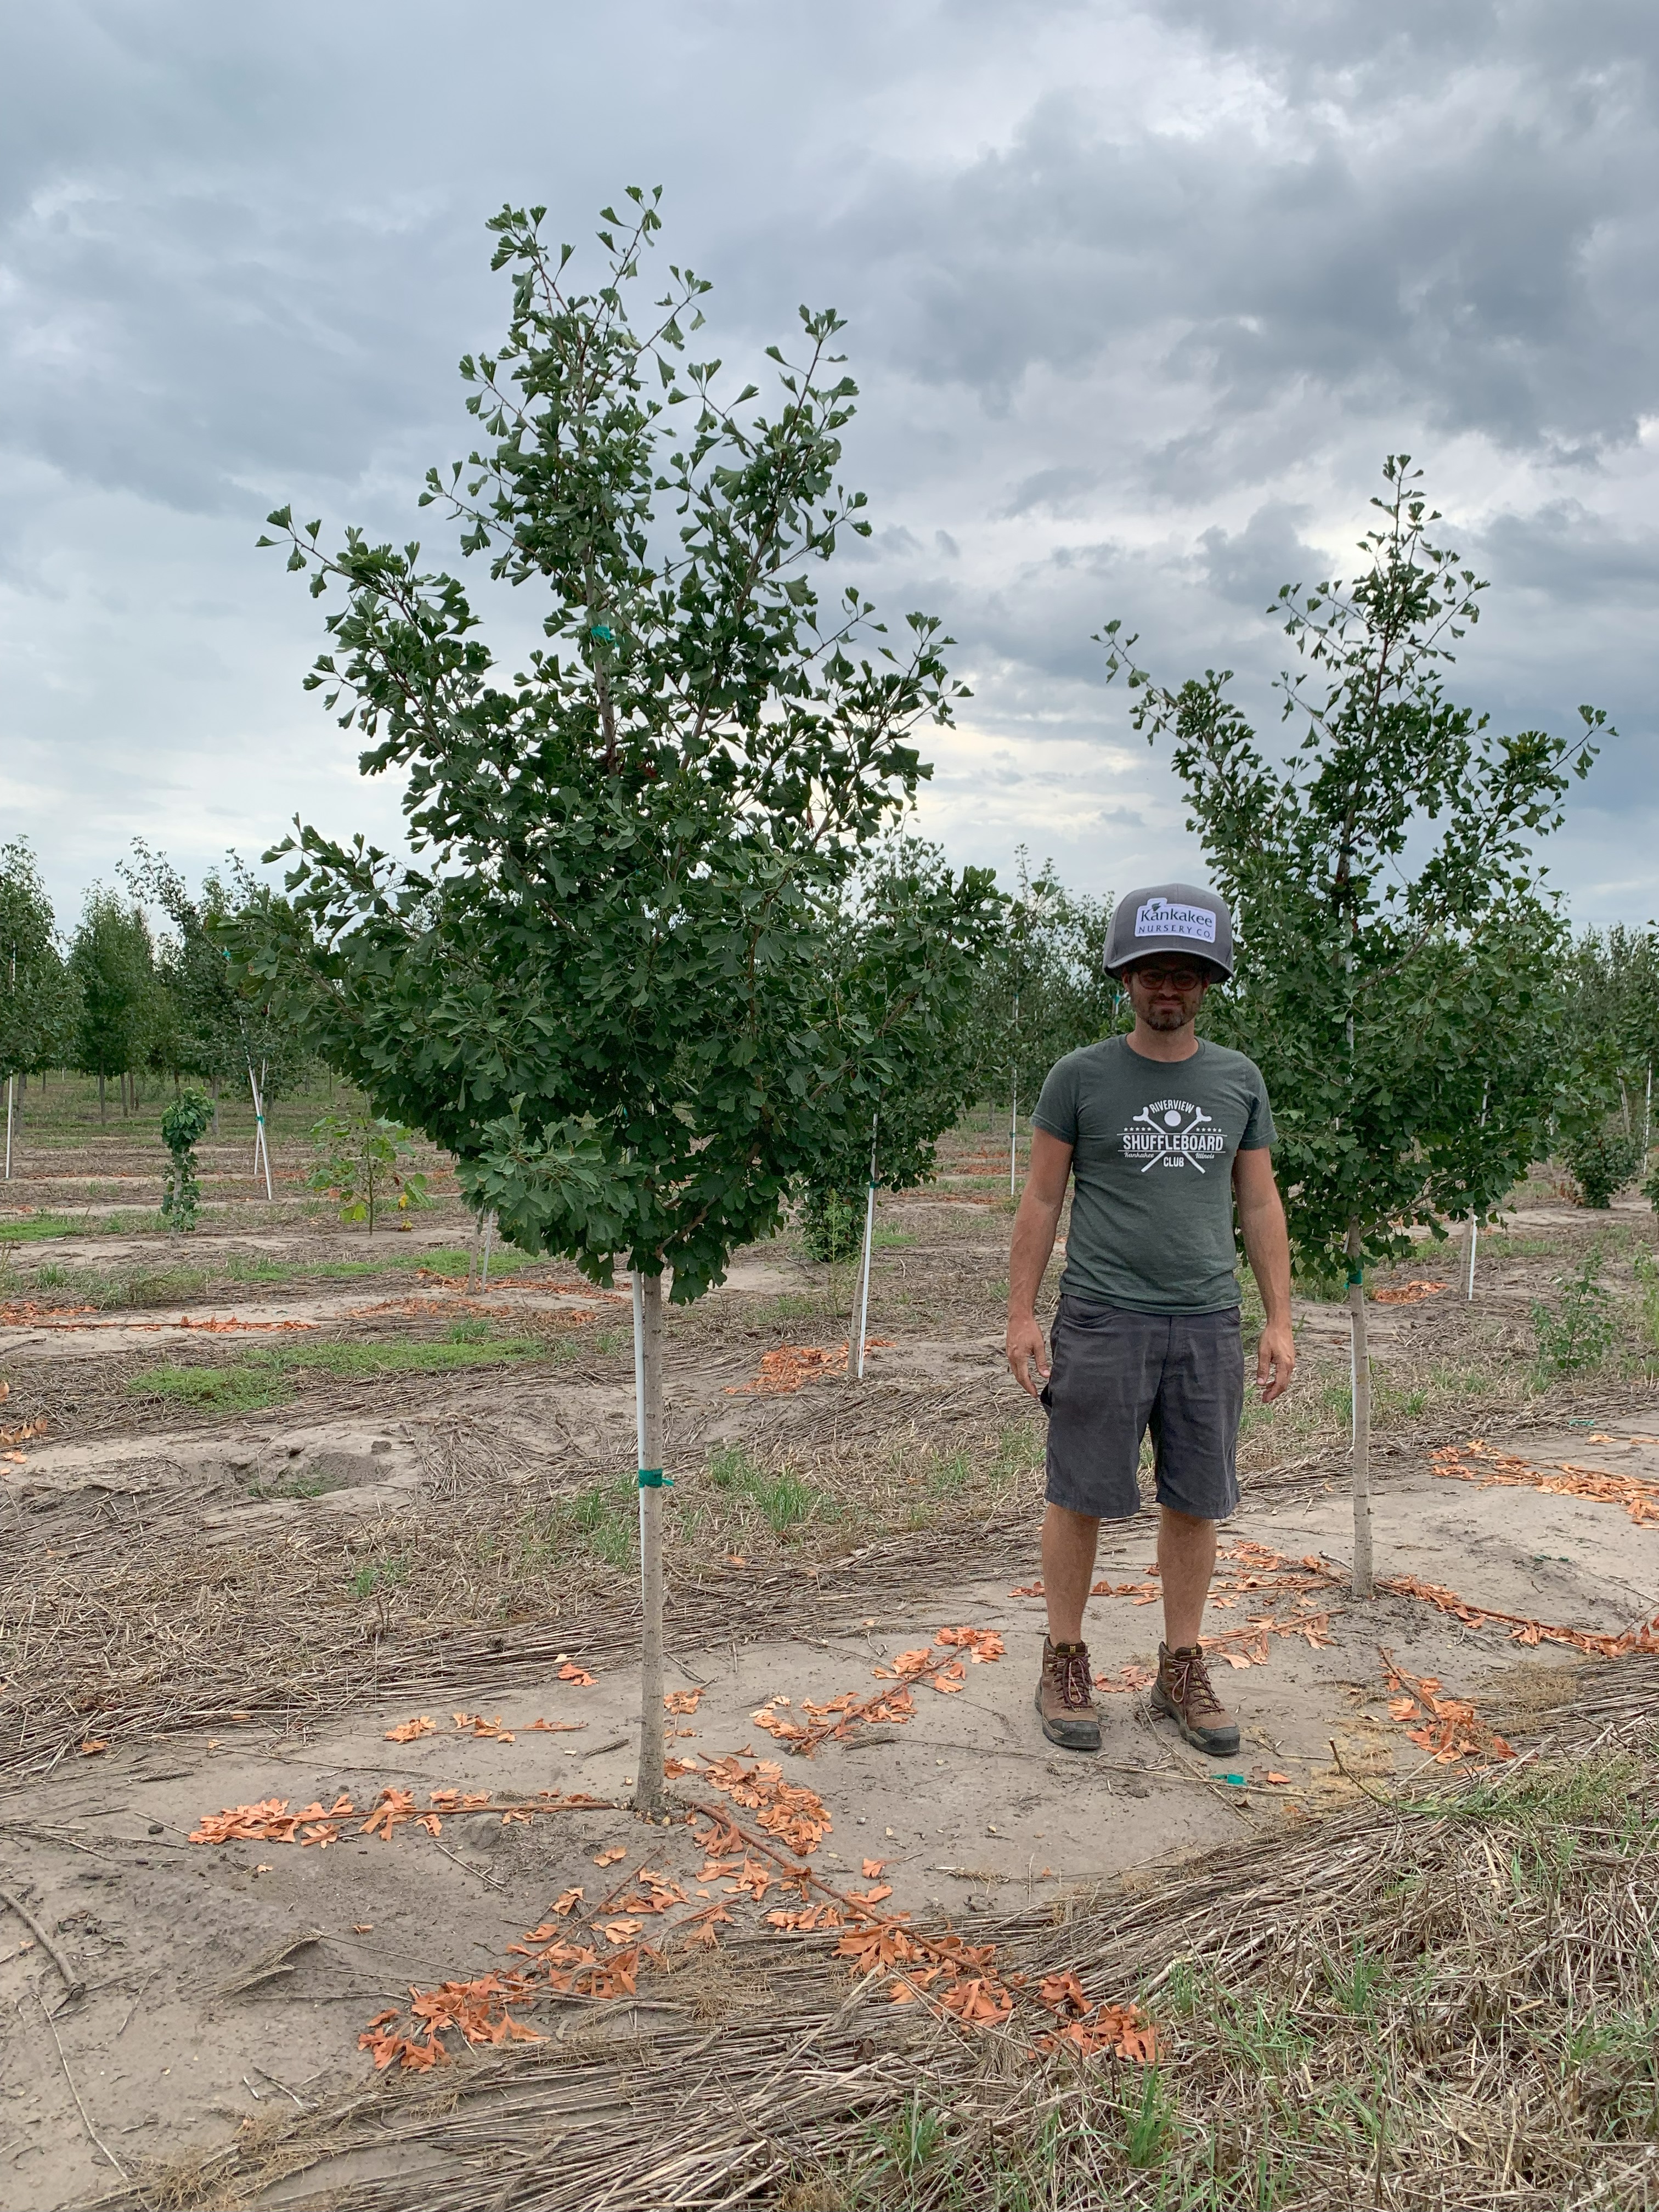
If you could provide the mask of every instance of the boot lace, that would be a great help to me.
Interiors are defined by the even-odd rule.
[[[1168,1690],[1172,1701],[1185,1709],[1190,1717],[1221,1712],[1222,1707],[1213,1690],[1201,1650],[1195,1648],[1172,1650],[1167,1654]]]
[[[1068,1708],[1086,1708],[1091,1702],[1090,1663],[1086,1650],[1080,1647],[1074,1650],[1053,1652],[1052,1658],[1053,1674],[1063,1703]]]

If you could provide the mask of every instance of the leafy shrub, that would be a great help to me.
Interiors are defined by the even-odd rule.
[[[1643,1162],[1639,1142],[1613,1121],[1590,1128],[1571,1136],[1563,1146],[1563,1155],[1588,1208],[1606,1209],[1614,1194],[1633,1182]]]
[[[854,1194],[828,1186],[813,1183],[807,1185],[800,1200],[800,1220],[804,1246],[810,1258],[831,1264],[848,1258],[861,1247],[866,1195],[862,1188]]]
[[[161,1212],[173,1231],[185,1233],[194,1230],[198,1216],[200,1188],[193,1149],[211,1124],[214,1109],[210,1101],[198,1085],[185,1085],[161,1117],[161,1134],[170,1157],[165,1173]]]
[[[1642,1313],[1644,1328],[1650,1344],[1659,1348],[1659,1261],[1652,1253],[1644,1249],[1637,1251],[1633,1261],[1633,1268]]]
[[[1560,1298],[1554,1311],[1543,1301],[1534,1301],[1531,1310],[1541,1376],[1583,1371],[1597,1366],[1605,1356],[1615,1334],[1608,1289],[1599,1280],[1604,1256],[1599,1244],[1592,1248],[1577,1273],[1556,1279]]]
[[[318,1121],[311,1133],[317,1158],[307,1177],[308,1188],[325,1194],[337,1204],[342,1223],[366,1222],[372,1236],[378,1212],[392,1201],[401,1217],[428,1205],[424,1176],[410,1169],[413,1150],[410,1131],[395,1121],[362,1113],[327,1113]]]
[[[1656,1211],[1659,1212],[1659,1154],[1653,1156],[1641,1186],[1644,1194]]]

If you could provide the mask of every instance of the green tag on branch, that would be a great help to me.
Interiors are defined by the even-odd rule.
[[[611,629],[607,624],[595,624],[591,626],[590,635],[596,641],[607,644],[615,643]]]
[[[673,1486],[673,1478],[665,1476],[661,1468],[640,1468],[637,1474],[637,1486],[641,1489],[657,1488]]]
[[[1347,1268],[1346,1278],[1347,1285],[1351,1287],[1363,1284],[1363,1266],[1358,1266],[1350,1263]]]

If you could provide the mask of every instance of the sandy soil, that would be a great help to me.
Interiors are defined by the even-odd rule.
[[[287,1219],[226,1167],[250,1218],[219,1218],[189,1243],[189,1262],[224,1278],[238,1258],[283,1261],[291,1282],[218,1285],[174,1306],[27,1313],[0,1332],[1,1430],[49,1423],[0,1458],[0,1510],[11,1532],[12,1607],[1,1667],[21,1679],[40,1604],[83,1623],[61,1682],[5,1702],[8,1778],[0,1790],[0,1882],[55,1945],[78,1995],[21,1915],[0,1907],[0,2207],[84,2205],[128,2172],[368,2078],[365,2022],[433,1985],[497,1971],[571,1888],[586,1893],[562,1924],[605,1947],[604,1910],[649,1867],[686,1893],[641,1939],[659,1945],[711,1901],[757,1935],[781,1892],[756,1899],[712,1876],[686,1824],[649,1829],[629,1809],[638,1734],[629,1573],[574,1556],[556,1616],[474,1609],[420,1622],[397,1590],[354,1597],[352,1577],[393,1543],[484,1544],[617,1479],[630,1465],[632,1392],[625,1283],[608,1300],[561,1267],[471,1298],[408,1267],[340,1281],[314,1271],[465,1243],[453,1207],[394,1241],[305,1219],[283,1154]],[[1298,1300],[1302,1415],[1247,1431],[1245,1490],[1206,1630],[1252,1664],[1215,1668],[1244,1731],[1239,1754],[1218,1766],[1152,1721],[1136,1682],[1159,1639],[1150,1516],[1109,1533],[1100,1576],[1136,1588],[1093,1601],[1088,1634],[1106,1728],[1097,1759],[1058,1753],[1041,1738],[1030,1702],[1042,1629],[1029,1410],[1005,1374],[998,1316],[1008,1224],[999,1195],[962,1186],[883,1206],[868,1382],[754,1390],[769,1350],[845,1341],[844,1291],[783,1243],[740,1256],[724,1290],[672,1322],[666,1370],[679,1523],[696,1565],[671,1557],[671,1679],[696,1705],[674,1720],[679,1802],[729,1809],[706,1765],[734,1753],[820,1796],[830,1825],[808,1863],[837,1892],[891,1884],[885,1907],[963,1928],[996,1905],[1101,1883],[1178,1882],[1191,1856],[1243,1834],[1289,1829],[1423,1768],[1426,1755],[1392,1712],[1385,1652],[1518,1742],[1594,1656],[1398,1593],[1358,1606],[1341,1588],[1352,1536],[1339,1415],[1349,1343],[1342,1310]],[[1651,1213],[1626,1199],[1601,1224],[1530,1191],[1463,1303],[1455,1244],[1397,1273],[1445,1282],[1433,1299],[1370,1309],[1378,1376],[1425,1403],[1378,1434],[1377,1572],[1451,1589],[1468,1607],[1612,1637],[1659,1610],[1659,1524],[1592,1497],[1456,1481],[1435,1472],[1434,1445],[1481,1434],[1547,1479],[1584,1468],[1659,1486],[1659,1392],[1638,1382],[1531,1403],[1514,1380],[1528,1307],[1590,1232],[1651,1236]],[[164,1602],[185,1616],[211,1608],[233,1647],[261,1591],[362,1688],[331,1702],[225,1673],[209,1722],[139,1727],[110,1652],[135,1633],[109,1576],[184,1561]],[[544,1329],[561,1358],[388,1380],[295,1374],[291,1401],[238,1414],[157,1402],[141,1386],[157,1361],[227,1365],[262,1344],[418,1346],[484,1321],[508,1333]],[[917,1687],[912,1719],[862,1727],[800,1759],[761,1723],[796,1726],[806,1705],[878,1692],[896,1658],[964,1624],[1005,1639],[994,1663],[966,1663],[954,1694]],[[775,1535],[751,1515],[742,1554],[708,1458],[723,1443],[821,1487],[825,1516]],[[353,1805],[328,1844],[190,1842],[204,1815],[270,1799],[326,1807]],[[165,1267],[179,1252],[156,1236],[73,1234],[25,1255],[73,1271]],[[371,1837],[360,1826],[383,1790],[488,1792],[489,1804]],[[154,1173],[86,1141],[84,1160],[49,1159],[27,1203]],[[438,1694],[374,1690],[422,1634],[454,1652]],[[1254,1547],[1327,1570],[1301,1611]],[[545,2033],[618,2008],[574,1997],[533,2015]],[[981,1462],[1006,1449],[1016,1470],[986,1489]],[[556,1637],[595,1679],[562,1680]],[[424,1713],[433,1731],[398,1743],[386,1731]],[[500,1722],[511,1743],[457,1724],[457,1714]],[[73,1709],[40,1734],[40,1698]],[[546,1790],[599,1802],[538,1808]]]
[[[0,2188],[8,2204],[80,2204],[112,2178],[76,2112],[70,2076],[98,2134],[123,2163],[231,2131],[270,2098],[305,2102],[362,2070],[356,2040],[367,2019],[422,1987],[499,1968],[564,1890],[580,1885],[592,1899],[643,1863],[680,1881],[697,1905],[702,1854],[685,1828],[649,1831],[625,1806],[633,1772],[638,1681],[624,1665],[580,1688],[554,1680],[503,1699],[498,1686],[458,1681],[432,1735],[400,1746],[384,1733],[410,1715],[389,1707],[321,1731],[275,1735],[258,1728],[70,1762],[0,1809],[4,1882],[51,1931],[88,1993],[66,2007],[60,1978],[13,1918],[0,1953]],[[895,1908],[969,1924],[998,1891],[1036,1894],[1112,1876],[1177,1880],[1180,1859],[1249,1826],[1294,1820],[1349,1798],[1365,1778],[1408,1776],[1425,1758],[1389,1715],[1380,1650],[1522,1734],[1528,1706],[1558,1700],[1571,1650],[1521,1650],[1504,1627],[1468,1627],[1408,1598],[1334,1612],[1327,1645],[1275,1637],[1267,1664],[1223,1675],[1244,1731],[1242,1752],[1219,1767],[1191,1752],[1132,1694],[1103,1696],[1106,1739],[1099,1759],[1057,1753],[1039,1736],[1030,1704],[1042,1601],[1010,1593],[1035,1571],[1034,1545],[1026,1576],[969,1578],[947,1594],[860,1619],[804,1619],[794,1638],[677,1650],[673,1679],[703,1693],[674,1748],[696,1759],[779,1752],[750,1716],[874,1686],[873,1669],[958,1622],[1002,1632],[1006,1656],[969,1668],[961,1694],[917,1693],[915,1719],[782,1762],[787,1776],[821,1794],[833,1824],[813,1863],[830,1883],[864,1887],[863,1859],[881,1859]],[[1659,1528],[1635,1527],[1618,1507],[1528,1491],[1473,1489],[1417,1470],[1384,1492],[1375,1516],[1379,1571],[1449,1581],[1475,1605],[1614,1633],[1659,1602]],[[612,1803],[502,1827],[498,1812],[447,1819],[436,1839],[404,1826],[389,1843],[349,1832],[334,1848],[188,1842],[203,1814],[269,1798],[368,1807],[385,1787],[488,1790],[496,1803],[578,1789]],[[1348,1501],[1334,1492],[1266,1509],[1246,1504],[1226,1537],[1342,1563],[1351,1532]],[[1628,1421],[1592,1446],[1573,1431],[1527,1438],[1528,1461],[1546,1470],[1561,1459],[1659,1481],[1659,1442]],[[1090,1629],[1094,1665],[1107,1674],[1155,1658],[1158,1608],[1117,1597],[1094,1601]],[[1151,1526],[1133,1523],[1103,1551],[1103,1572],[1139,1580],[1151,1561]],[[514,1742],[475,1740],[452,1715],[503,1708]],[[678,1784],[686,1802],[719,1802],[694,1774]],[[744,1921],[758,1923],[760,1909],[715,1883]],[[620,1846],[628,1857],[601,1874],[594,1858]],[[571,1726],[568,1735],[532,1732],[537,1717]],[[62,2060],[41,2021],[53,2010]]]

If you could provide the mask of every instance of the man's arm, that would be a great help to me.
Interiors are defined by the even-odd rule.
[[[1013,1225],[1010,1264],[1006,1353],[1013,1376],[1034,1398],[1039,1396],[1039,1382],[1032,1375],[1045,1378],[1048,1373],[1042,1334],[1035,1318],[1035,1301],[1053,1250],[1072,1163],[1073,1147],[1041,1128],[1032,1127],[1030,1171]]]
[[[1273,1171],[1270,1150],[1265,1146],[1239,1152],[1234,1159],[1233,1186],[1247,1255],[1261,1296],[1266,1318],[1258,1348],[1257,1376],[1264,1403],[1273,1401],[1287,1389],[1297,1362],[1291,1322],[1291,1263],[1285,1212]]]

